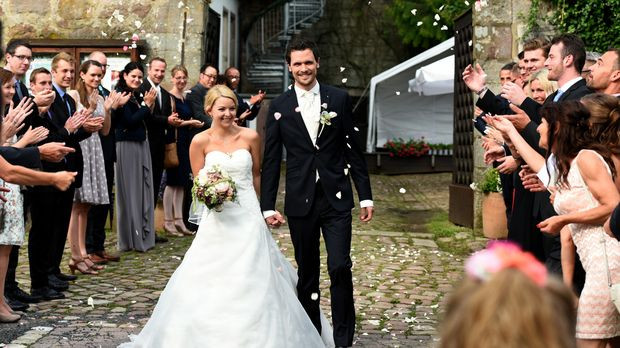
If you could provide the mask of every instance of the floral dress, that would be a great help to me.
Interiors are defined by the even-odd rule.
[[[21,186],[16,184],[8,183],[1,179],[0,180],[0,186],[8,188],[11,191],[0,193],[8,200],[5,202],[0,204],[0,245],[22,245],[24,239],[25,231],[23,209],[23,197],[21,193]],[[12,145],[16,140],[15,135],[10,142]]]

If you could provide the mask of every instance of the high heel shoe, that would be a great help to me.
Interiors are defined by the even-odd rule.
[[[11,314],[13,313],[8,314],[4,314],[0,313],[0,323],[13,323],[19,321],[21,318],[21,316],[17,314]]]
[[[72,274],[76,274],[75,273],[76,270],[83,274],[88,275],[96,275],[99,273],[89,267],[88,266],[83,259],[81,260],[76,260],[72,259],[68,265],[70,270]]]
[[[87,256],[83,258],[83,259],[87,266],[91,269],[97,271],[103,270],[105,267],[106,266],[96,264],[91,260],[90,256]]]
[[[179,232],[176,226],[173,222],[173,220],[165,220],[163,227],[164,230],[167,234],[179,237],[181,237],[184,235],[183,234]]]
[[[187,229],[182,219],[180,218],[174,220],[174,225],[178,232],[179,232],[184,235],[193,235],[196,233]]]

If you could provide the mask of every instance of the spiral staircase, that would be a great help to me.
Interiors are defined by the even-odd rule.
[[[288,70],[284,57],[289,42],[304,29],[308,29],[322,17],[326,0],[289,0],[287,1],[277,1],[260,13],[252,25],[245,43],[245,57],[247,69],[247,80],[252,83],[255,90],[263,90],[271,94],[278,94],[284,91],[289,84]]]

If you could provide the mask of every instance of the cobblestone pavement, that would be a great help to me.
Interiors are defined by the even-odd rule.
[[[438,320],[441,314],[444,296],[461,276],[463,260],[470,251],[481,248],[485,241],[470,234],[439,240],[442,249],[438,247],[436,238],[425,230],[424,221],[432,215],[443,210],[447,211],[450,174],[429,174],[397,176],[372,176],[376,210],[375,219],[369,224],[355,222],[352,252],[357,321],[357,328],[354,347],[431,347],[436,345]],[[171,237],[168,243],[160,244],[147,253],[130,252],[122,254],[122,262],[110,264],[99,276],[82,276],[69,287],[66,299],[33,304],[26,315],[18,324],[0,324],[0,346],[13,347],[114,347],[127,339],[128,334],[138,333],[145,323],[169,277],[179,264],[193,237]],[[288,259],[293,260],[293,249],[286,227],[272,233]],[[328,280],[325,263],[326,253],[322,250],[322,307],[329,317],[330,311]],[[18,277],[23,289],[29,289],[29,281],[26,248],[22,248]],[[112,249],[116,238],[109,234],[108,242]],[[461,246],[451,248],[451,241]],[[354,222],[359,211],[354,210]]]

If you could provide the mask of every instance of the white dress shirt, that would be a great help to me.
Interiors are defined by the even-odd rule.
[[[316,146],[320,121],[321,105],[320,92],[320,88],[318,80],[313,87],[308,91],[301,88],[294,84],[294,90],[296,94],[300,111],[302,118],[314,146]],[[363,200],[359,202],[361,208],[369,207],[373,206],[373,200]],[[272,210],[263,211],[264,218],[267,218],[276,214],[276,212]],[[316,181],[320,180],[318,170],[316,172]]]

